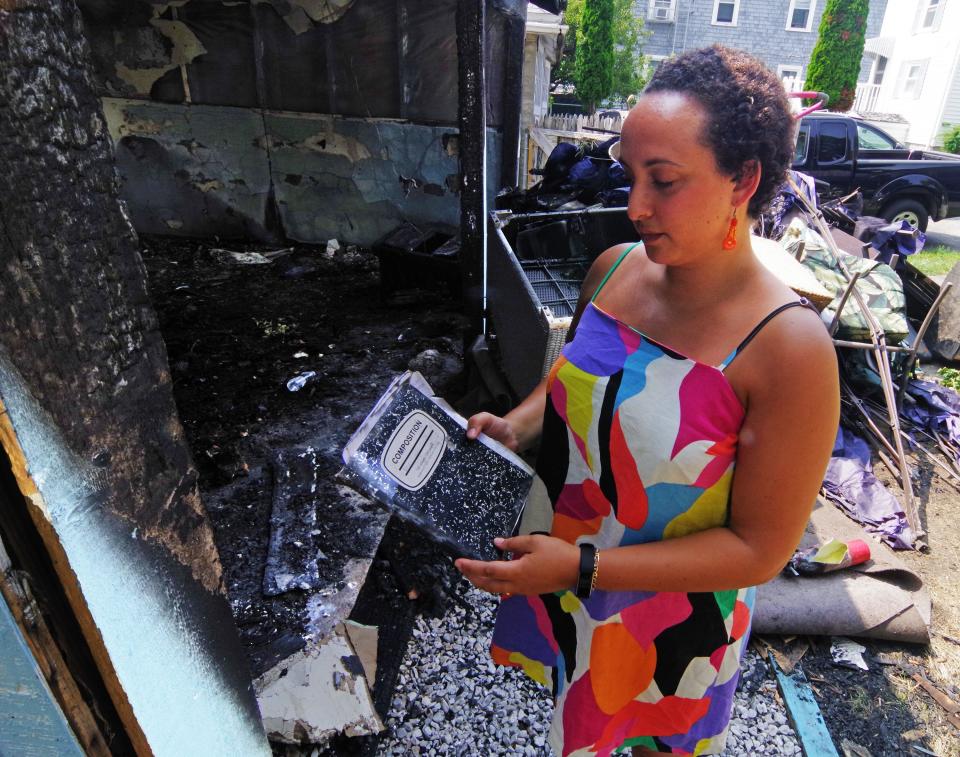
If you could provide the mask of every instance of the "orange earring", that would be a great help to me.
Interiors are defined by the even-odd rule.
[[[728,231],[726,236],[724,239],[722,246],[724,250],[732,250],[736,245],[736,229],[738,221],[735,215],[731,219]]]

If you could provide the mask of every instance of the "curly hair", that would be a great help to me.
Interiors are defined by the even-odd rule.
[[[739,181],[747,161],[757,160],[761,169],[760,183],[748,206],[749,215],[756,218],[778,190],[793,159],[795,126],[784,89],[778,77],[756,58],[744,52],[719,45],[714,45],[666,60],[658,67],[644,91],[648,93],[669,91],[687,94],[699,102],[707,112],[705,142],[712,150],[719,170]]]

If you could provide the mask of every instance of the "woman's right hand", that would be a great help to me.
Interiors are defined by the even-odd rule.
[[[476,440],[481,432],[502,444],[516,453],[520,446],[518,437],[512,425],[505,419],[487,412],[480,412],[468,418],[466,435],[468,439]]]

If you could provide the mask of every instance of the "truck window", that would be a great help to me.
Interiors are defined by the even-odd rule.
[[[857,124],[858,144],[860,150],[887,150],[896,149],[896,143],[890,138],[878,130],[872,128],[863,124]]]
[[[820,125],[819,138],[818,161],[821,165],[842,161],[846,156],[847,146],[847,133],[846,124],[842,122],[825,122]]]
[[[793,160],[794,164],[802,164],[806,162],[808,150],[810,127],[808,124],[801,124],[797,136],[794,156]]]

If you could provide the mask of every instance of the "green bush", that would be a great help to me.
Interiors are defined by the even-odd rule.
[[[868,0],[827,0],[818,31],[818,39],[811,54],[804,89],[825,92],[830,96],[829,109],[837,111],[847,111],[853,106],[865,42],[865,35],[869,5]]]
[[[960,154],[960,124],[948,128],[948,130],[944,136],[943,144],[945,151],[956,154]]]
[[[960,391],[960,370],[945,367],[938,369],[937,373],[943,385],[956,391]]]

